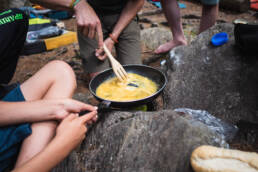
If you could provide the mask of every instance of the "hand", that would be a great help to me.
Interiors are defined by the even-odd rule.
[[[93,120],[94,117],[95,119],[97,115],[97,111],[93,111],[84,116],[78,117],[78,114],[71,114],[64,119],[60,124],[57,129],[56,136],[54,139],[58,141],[61,144],[63,144],[67,146],[67,148],[72,150],[73,149],[79,144],[80,144],[85,137],[85,134],[87,131],[86,123],[89,121]]]
[[[95,12],[92,8],[85,0],[81,0],[74,8],[76,19],[77,21],[78,29],[83,35],[92,39],[95,38],[95,35],[97,31],[98,40],[98,44],[99,48],[103,46],[103,34],[101,24],[99,19]]]
[[[56,106],[55,111],[54,110],[55,119],[60,120],[64,119],[67,116],[71,113],[79,113],[81,111],[85,111],[83,110],[90,111],[96,111],[97,109],[97,107],[87,104],[84,103],[76,100],[70,99],[62,99],[60,100],[49,100],[52,101],[57,101],[55,102]],[[93,121],[95,121],[98,119],[93,118]],[[86,115],[88,115],[87,113]]]
[[[108,56],[107,55],[104,51],[103,47],[102,47],[98,49],[96,49],[96,53],[95,54],[98,58],[98,59],[102,60],[106,60],[104,59]],[[114,42],[115,43],[109,36],[104,42],[104,43],[109,50],[111,53],[114,46]]]

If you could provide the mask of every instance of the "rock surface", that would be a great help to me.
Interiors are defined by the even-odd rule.
[[[197,146],[205,144],[223,146],[221,142],[221,138],[201,123],[180,115],[173,111],[169,110],[165,110],[157,112],[120,112],[104,114],[99,122],[90,131],[84,143],[75,151],[61,164],[53,171],[72,171],[76,172],[87,171],[97,171],[101,172],[114,171],[122,171],[126,172],[139,171],[153,171],[187,172],[191,172],[190,161],[189,161],[191,153]]]
[[[148,48],[154,50],[160,45],[165,43],[172,39],[172,35],[169,29],[162,28],[158,27],[153,27],[155,28],[150,28],[142,30],[141,33],[141,42]]]
[[[234,36],[233,34],[234,26],[230,24],[220,24],[201,34],[188,46],[175,48],[174,50],[170,52],[170,62],[174,72],[168,72],[168,79],[169,81],[164,93],[165,97],[165,108],[172,109],[185,107],[186,108],[205,110],[216,116],[232,123],[235,123],[242,120],[258,123],[258,60],[244,60],[250,58],[239,54],[235,46]],[[229,36],[229,41],[225,44],[219,47],[214,47],[210,42],[211,37],[217,32],[227,32]]]

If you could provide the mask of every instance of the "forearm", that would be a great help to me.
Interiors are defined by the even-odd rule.
[[[0,126],[3,126],[13,124],[28,122],[32,122],[48,120],[54,120],[55,118],[54,114],[55,110],[58,105],[55,105],[55,104],[45,100],[40,100],[42,101],[24,102],[4,102],[0,101]]]
[[[144,3],[144,0],[129,0],[126,5],[121,14],[117,23],[114,28],[112,32],[112,34],[117,40],[121,33],[125,28],[131,21],[136,15],[137,13],[142,7]]]
[[[66,144],[62,142],[62,140],[55,138],[54,138],[48,146],[41,152],[34,157],[29,161],[23,165],[14,170],[14,172],[36,172],[34,171],[41,172],[45,172],[49,171],[53,168],[67,156],[68,156],[73,147],[71,144]]]

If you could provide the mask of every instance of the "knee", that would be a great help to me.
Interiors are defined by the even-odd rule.
[[[59,81],[61,80],[66,83],[71,85],[74,90],[77,87],[76,78],[75,74],[72,68],[66,62],[59,60],[55,60],[49,63],[49,64],[54,72],[53,75],[55,78],[55,80]]]

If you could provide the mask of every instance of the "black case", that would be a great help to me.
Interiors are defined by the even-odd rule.
[[[234,33],[236,46],[240,49],[241,53],[245,54],[246,55],[258,56],[258,25],[244,24],[236,24],[234,29]]]

